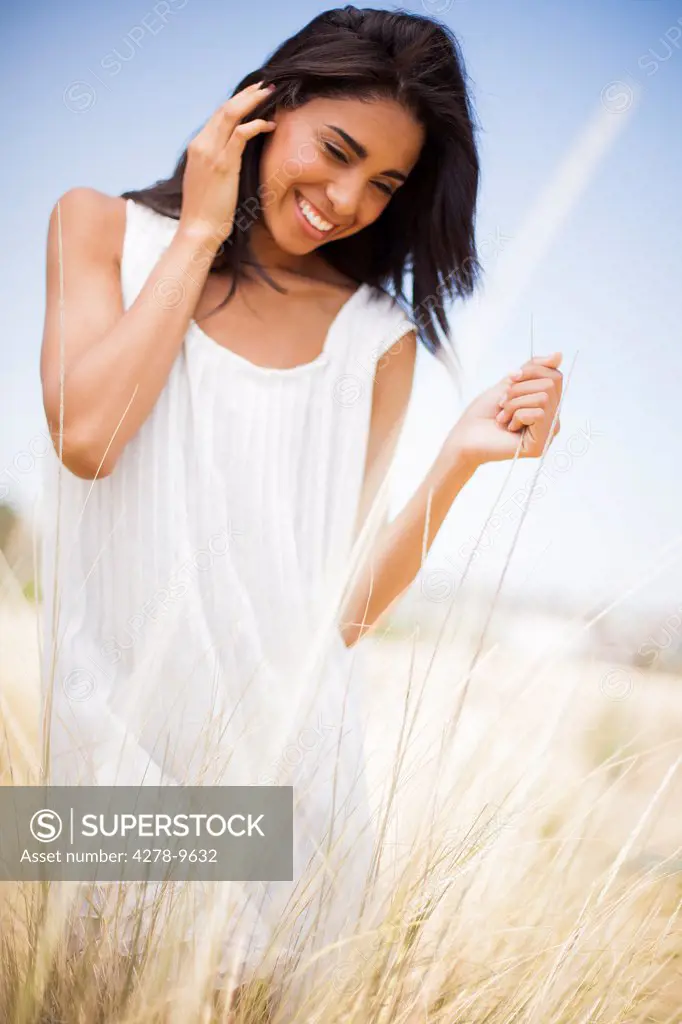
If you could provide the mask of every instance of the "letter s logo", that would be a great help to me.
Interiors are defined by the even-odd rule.
[[[30,831],[34,838],[40,842],[51,842],[58,838],[62,831],[62,821],[58,813],[50,809],[41,809],[32,816],[30,823]]]

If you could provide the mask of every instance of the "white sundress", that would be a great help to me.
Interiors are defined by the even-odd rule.
[[[354,556],[354,531],[365,464],[375,367],[384,352],[414,326],[391,296],[364,284],[345,302],[328,331],[321,355],[292,369],[262,368],[215,342],[192,321],[157,402],[110,475],[94,482],[71,475],[51,448],[46,460],[42,498],[42,694],[51,699],[49,781],[53,785],[293,784],[295,801],[294,882],[243,885],[259,901],[247,952],[240,937],[243,963],[263,953],[290,893],[331,826],[348,831],[353,857],[347,860],[349,875],[333,874],[337,905],[320,937],[333,940],[358,909],[374,839],[364,772],[360,659],[343,642],[335,622],[341,585]],[[130,307],[176,230],[177,222],[128,199],[121,271],[124,308]]]

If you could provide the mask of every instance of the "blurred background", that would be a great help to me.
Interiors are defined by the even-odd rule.
[[[682,205],[678,179],[681,165],[682,8],[677,0],[517,0],[421,0],[401,9],[435,17],[451,27],[462,45],[480,128],[482,176],[477,233],[484,275],[476,298],[450,308],[451,334],[462,367],[456,381],[424,348],[419,354],[415,386],[391,484],[396,513],[417,486],[466,401],[534,354],[563,350],[567,385],[559,435],[539,471],[536,462],[486,467],[477,473],[448,515],[419,578],[387,618],[394,630],[410,628],[416,617],[425,631],[438,626],[458,593],[485,621],[495,600],[487,635],[516,643],[562,631],[566,620],[586,625],[571,644],[631,663],[665,669],[679,664],[682,650],[682,615],[678,392],[682,369],[680,338]],[[3,312],[0,450],[0,545],[27,595],[31,595],[41,458],[49,443],[43,419],[39,372],[44,296],[44,262],[48,214],[60,193],[84,184],[113,194],[150,183],[169,173],[187,140],[238,81],[280,42],[328,5],[315,2],[239,4],[201,0],[126,0],[94,6],[76,0],[68,5],[6,3],[0,16],[6,101],[2,113],[5,200],[0,214],[6,249],[0,292]]]

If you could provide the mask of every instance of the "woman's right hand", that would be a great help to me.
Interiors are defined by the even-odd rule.
[[[243,150],[247,141],[261,132],[274,130],[276,122],[258,118],[241,124],[242,119],[269,96],[273,90],[273,86],[260,87],[260,82],[241,90],[219,107],[187,147],[187,160],[183,178],[182,204],[179,225],[180,229],[195,236],[210,238],[219,246],[232,232],[237,200]]]

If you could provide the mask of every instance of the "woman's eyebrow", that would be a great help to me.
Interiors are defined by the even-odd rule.
[[[368,154],[366,148],[351,136],[338,126],[327,124],[326,127],[330,128],[339,134],[354,151],[359,158],[366,158]],[[408,179],[404,173],[394,169],[383,171],[383,175],[397,179],[404,182]]]

